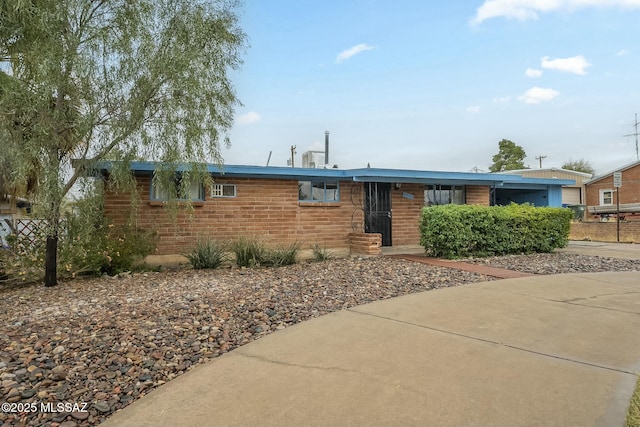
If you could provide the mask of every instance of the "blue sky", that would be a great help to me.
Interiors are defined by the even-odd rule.
[[[560,167],[566,160],[588,159],[599,173],[636,160],[635,138],[622,136],[633,133],[634,114],[640,111],[640,0],[399,0],[395,1],[281,0],[246,0],[241,13],[241,23],[250,40],[243,67],[232,76],[243,107],[238,108],[231,136],[232,148],[221,151],[226,164],[265,165],[272,150],[271,166],[286,166],[292,144],[297,147],[296,166],[300,165],[303,151],[324,149],[324,130],[330,131],[330,163],[344,168],[371,167],[464,171],[476,168],[487,171],[501,139],[509,139],[524,147],[528,156],[525,163],[538,168],[537,156],[544,155],[543,167]]]

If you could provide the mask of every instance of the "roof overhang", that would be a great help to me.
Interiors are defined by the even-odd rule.
[[[394,169],[366,168],[357,169],[311,168],[301,168],[270,166],[228,165],[221,165],[206,164],[206,171],[216,176],[271,179],[292,179],[299,180],[322,179],[343,181],[364,182],[414,183],[427,185],[431,184],[450,185],[477,185],[510,188],[525,188],[540,189],[555,186],[571,185],[575,184],[575,180],[570,180],[539,178],[527,178],[519,175],[483,173],[433,171]],[[151,175],[163,164],[159,162],[130,162],[130,169],[140,175]],[[111,167],[111,162],[101,162],[95,169],[107,173]],[[176,171],[187,171],[193,167],[189,164],[172,164]]]

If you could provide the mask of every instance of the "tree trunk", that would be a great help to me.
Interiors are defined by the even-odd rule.
[[[48,287],[57,286],[57,256],[58,236],[57,230],[54,236],[47,236],[46,243],[45,268],[45,286]]]

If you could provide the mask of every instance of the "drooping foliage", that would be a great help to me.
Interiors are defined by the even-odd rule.
[[[157,174],[156,180],[170,182],[177,165],[189,164],[191,172],[183,175],[184,184],[177,191],[188,191],[190,181],[207,179],[202,162],[221,162],[220,147],[229,143],[226,135],[233,122],[234,108],[239,104],[229,73],[240,66],[247,39],[238,22],[238,2],[229,0],[0,0],[0,155],[3,168],[2,185],[20,192],[34,202],[39,216],[47,221],[47,264],[45,285],[56,284],[56,257],[62,202],[75,183],[100,160],[124,161],[119,168],[112,168],[109,182],[117,187],[132,186],[126,162],[135,158],[163,161],[168,166]]]

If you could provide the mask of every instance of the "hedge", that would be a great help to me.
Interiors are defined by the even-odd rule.
[[[423,208],[420,224],[421,244],[429,255],[437,257],[452,258],[474,256],[484,256],[544,252],[550,252],[554,249],[567,246],[571,220],[574,214],[570,209],[562,208],[535,207],[528,204],[512,204],[507,206],[443,205]]]

